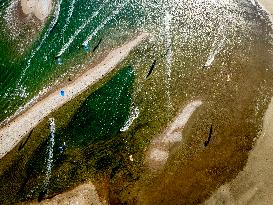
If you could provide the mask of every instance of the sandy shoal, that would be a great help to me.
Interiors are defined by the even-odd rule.
[[[20,204],[23,205],[36,205],[40,204],[41,205],[60,205],[58,204],[67,205],[77,204],[84,205],[88,205],[92,204],[97,205],[101,205],[106,204],[101,202],[98,194],[96,190],[94,185],[90,182],[86,182],[70,191],[57,195],[50,199],[47,199],[41,202],[36,201],[30,202],[24,202]]]
[[[47,18],[51,11],[52,7],[52,0],[21,0],[21,7],[24,14],[28,14],[27,15],[32,13],[33,14],[40,20],[43,20]]]
[[[200,100],[196,100],[189,103],[184,107],[180,111],[178,114],[162,134],[152,140],[152,141],[146,155],[146,163],[151,170],[154,171],[160,170],[164,165],[167,161],[169,157],[169,153],[174,145],[182,141],[182,131],[194,112],[202,105],[202,101]]]
[[[237,205],[271,205],[273,201],[273,134],[273,98],[272,98],[264,117],[263,122],[263,126],[262,131],[254,146],[253,150],[250,152],[248,160],[244,170],[239,173],[235,179],[219,188],[204,204],[209,205],[223,204],[230,205],[236,204]]]
[[[120,47],[113,50],[106,56],[104,60],[94,67],[91,68],[84,73],[74,81],[68,84],[56,91],[50,94],[46,97],[38,102],[26,111],[10,122],[5,126],[0,129],[0,159],[16,146],[22,139],[22,138],[34,128],[47,116],[53,111],[56,110],[77,96],[84,91],[90,86],[94,84],[100,80],[104,76],[111,72],[118,64],[128,56],[131,51],[150,35],[146,33],[141,33],[140,35]],[[60,90],[63,90],[65,92],[65,96],[60,96]]]

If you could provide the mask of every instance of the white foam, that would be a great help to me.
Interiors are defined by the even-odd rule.
[[[24,77],[27,70],[30,66],[32,60],[36,53],[38,52],[49,35],[52,29],[53,29],[57,22],[59,17],[62,0],[59,0],[56,6],[56,8],[54,12],[54,17],[50,24],[48,29],[44,35],[40,43],[36,48],[37,49],[32,50],[30,57],[27,62],[27,66],[24,68],[22,73],[20,77],[18,83],[17,81],[17,86],[19,86],[23,78]]]
[[[70,23],[70,20],[74,11],[75,5],[74,7],[76,0],[72,0],[70,5],[69,8],[68,15],[66,19],[66,23],[63,28],[62,31],[62,35],[64,40],[64,36],[63,36],[65,31],[66,31],[67,28]]]
[[[62,54],[66,52],[66,51],[70,46],[71,44],[76,38],[85,27],[97,16],[102,8],[104,8],[105,4],[110,0],[107,0],[104,5],[101,5],[98,10],[94,13],[92,15],[88,20],[83,23],[69,39],[68,42],[67,41],[58,53],[57,56],[61,56]]]
[[[16,95],[22,98],[27,98],[29,94],[27,91],[27,88],[26,87],[21,85],[15,94]]]
[[[35,96],[24,105],[18,108],[15,113],[11,116],[6,118],[6,119],[1,122],[0,123],[0,127],[8,122],[9,122],[31,106],[38,101],[39,98],[43,96],[51,90],[53,88],[50,86],[46,87],[43,88],[43,89],[39,91],[38,95]],[[20,85],[20,86],[16,91],[15,95],[18,96],[22,97],[26,97],[30,94],[28,93],[25,94],[27,95],[22,96],[22,89],[27,89],[21,86],[23,85]],[[10,95],[6,92],[4,96],[5,97],[6,97]],[[58,83],[58,81],[56,81],[54,85],[57,85]],[[12,93],[11,97],[13,95]]]
[[[84,46],[88,46],[89,43],[96,34],[102,29],[103,29],[105,25],[117,15],[119,14],[126,4],[128,4],[128,2],[127,2],[123,4],[115,10],[112,14],[113,15],[108,16],[92,33],[93,34],[90,34],[82,44]]]
[[[46,178],[44,182],[44,188],[47,188],[51,175],[53,164],[53,154],[55,142],[55,122],[54,118],[49,118],[50,132],[50,138],[48,146],[48,154],[46,172]]]
[[[224,48],[225,42],[225,38],[223,37],[220,41],[219,43],[216,39],[214,42],[211,50],[209,54],[206,62],[205,65],[207,67],[211,66],[214,61],[217,54]]]
[[[172,49],[172,41],[171,24],[173,16],[166,8],[165,15],[164,23],[165,27],[165,46],[167,50],[166,61],[166,81],[167,89],[166,89],[168,101],[167,100],[169,111],[168,109],[169,113],[171,109],[169,108],[172,108],[172,104],[170,94],[170,86],[172,67],[173,56]]]
[[[138,107],[133,107],[131,111],[131,113],[128,119],[125,123],[124,126],[119,130],[122,132],[127,131],[132,124],[135,119],[138,118],[140,112]]]

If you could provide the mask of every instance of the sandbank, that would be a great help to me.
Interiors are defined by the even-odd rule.
[[[32,202],[24,202],[20,204],[22,205],[26,204],[31,205],[38,205],[36,204],[45,205],[56,205],[60,204],[67,205],[75,204],[86,205],[94,204],[95,205],[102,205],[104,204],[100,201],[99,196],[96,190],[94,185],[90,182],[87,182],[67,192],[57,195],[50,199],[47,199],[41,202],[34,201]]]
[[[53,111],[56,110],[80,94],[84,91],[90,86],[96,83],[106,75],[112,71],[118,64],[128,56],[131,51],[150,35],[146,33],[141,33],[140,35],[120,47],[113,50],[108,54],[102,62],[95,66],[91,68],[84,73],[74,81],[68,84],[56,91],[50,94],[43,99],[38,102],[16,118],[0,129],[0,159],[16,146],[22,139],[22,138],[34,128],[47,116]],[[64,96],[60,95],[60,90],[64,91],[65,95]]]
[[[21,0],[21,6],[23,13],[27,15],[30,14],[34,14],[38,19],[42,21],[42,20],[46,19],[49,15],[51,11],[52,7],[52,0]]]
[[[236,178],[229,183],[222,186],[203,204],[208,205],[215,205],[220,203],[223,204],[231,205],[235,204],[240,205],[257,205],[255,204],[264,205],[268,205],[272,204],[273,198],[273,181],[271,180],[273,177],[273,134],[273,97],[264,116],[262,132],[258,138],[252,151],[250,152],[248,160],[244,170],[239,173]]]
[[[194,112],[202,105],[202,101],[200,100],[195,100],[186,105],[183,109],[181,109],[179,113],[162,134],[152,140],[151,144],[148,150],[146,159],[146,163],[151,170],[154,171],[161,169],[167,161],[169,157],[169,153],[174,145],[182,141],[182,131]]]

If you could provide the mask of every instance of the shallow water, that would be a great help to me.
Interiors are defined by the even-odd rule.
[[[56,129],[53,167],[51,185],[47,191],[50,196],[89,178],[98,172],[110,173],[110,183],[112,187],[110,201],[130,202],[136,199],[144,204],[166,204],[172,200],[181,204],[200,202],[215,187],[234,176],[242,169],[253,140],[257,135],[264,109],[272,93],[272,45],[271,28],[266,14],[252,1],[227,0],[223,1],[206,0],[190,1],[127,1],[103,1],[61,0],[60,11],[55,7],[45,26],[33,43],[19,52],[22,39],[12,37],[5,18],[5,10],[9,3],[1,4],[1,19],[0,48],[7,52],[0,52],[1,65],[0,70],[0,122],[9,116],[39,93],[41,89],[67,79],[94,61],[103,51],[119,45],[134,36],[140,31],[150,32],[154,35],[149,41],[139,47],[123,64],[126,68],[121,70],[107,83],[97,90],[88,94],[75,111],[60,129]],[[183,143],[170,156],[166,171],[155,176],[145,176],[144,153],[150,141],[164,130],[184,104],[194,99],[201,99],[203,103],[201,110],[186,127],[183,133]],[[18,190],[12,201],[37,198],[45,181],[45,167],[41,163],[49,160],[47,151],[50,146],[50,135],[44,136],[36,150],[29,151],[33,155],[21,165],[23,176],[15,170],[15,165],[10,166],[2,175],[2,181],[10,172],[14,179],[9,186],[19,178],[16,186]],[[203,151],[203,143],[207,138],[207,132],[212,123],[215,127],[217,136],[211,149]],[[200,183],[205,191],[192,191],[189,187]],[[7,186],[1,190],[6,197],[11,189]],[[124,132],[120,132],[127,125],[130,115],[133,120]],[[154,61],[156,60],[151,76],[146,77]],[[134,187],[137,180],[136,188],[121,189],[129,184]],[[60,58],[62,65],[56,63],[56,55]],[[194,171],[193,167],[200,167],[201,173]],[[93,50],[101,39],[102,40],[95,52]],[[137,117],[132,112],[138,107]],[[177,192],[185,197],[176,198]],[[169,193],[163,186],[171,187]],[[21,160],[27,154],[22,152]],[[225,161],[230,161],[230,166],[226,165]],[[55,119],[57,123],[64,119]],[[132,154],[135,161],[130,161]],[[217,169],[222,171],[206,171]],[[27,172],[33,173],[28,177]],[[238,155],[233,155],[240,150]]]
[[[12,15],[17,15],[7,11],[4,5],[8,6],[13,2],[5,3],[1,9],[2,47],[6,52],[1,52],[1,74],[0,109],[2,110],[0,118],[1,121],[29,101],[44,88],[58,81],[66,79],[67,72],[77,72],[90,56],[86,56],[81,44],[87,44],[91,51],[100,39],[102,39],[101,47],[99,51],[121,43],[122,37],[132,36],[139,31],[145,31],[152,32],[155,36],[155,40],[158,44],[154,58],[164,55],[166,68],[164,74],[166,78],[166,89],[171,86],[172,70],[177,70],[178,66],[171,68],[182,56],[181,69],[186,66],[195,69],[212,65],[220,53],[227,55],[231,47],[253,43],[253,32],[263,32],[258,28],[261,23],[254,19],[260,19],[264,15],[248,1],[238,1],[232,0],[220,2],[210,1],[197,1],[189,3],[185,1],[169,1],[168,4],[163,1],[154,2],[150,1],[128,1],[128,3],[120,1],[73,1],[59,0],[56,4],[51,15],[42,31],[37,38],[24,52],[19,54],[21,49],[20,37],[15,40],[9,34],[11,29],[7,19],[12,19]],[[61,65],[57,65],[55,57],[60,57]],[[10,5],[11,11],[16,9]],[[24,36],[24,30],[19,34]],[[167,104],[171,104],[171,98]],[[170,91],[166,91],[168,96]]]
[[[1,203],[8,201],[16,201],[17,197],[29,198],[38,197],[40,193],[47,194],[52,194],[52,190],[57,190],[64,185],[66,186],[70,184],[74,181],[73,176],[75,169],[81,171],[82,166],[88,166],[90,170],[93,167],[88,164],[95,161],[98,167],[104,167],[103,154],[98,154],[104,151],[94,150],[87,150],[93,145],[95,146],[101,143],[107,143],[118,134],[120,129],[124,124],[128,115],[130,110],[132,85],[134,81],[134,72],[132,67],[125,67],[120,71],[108,82],[90,95],[86,99],[78,109],[65,128],[56,128],[56,124],[60,118],[49,118],[48,123],[49,131],[45,140],[34,152],[33,156],[27,161],[24,157],[17,159],[14,163],[1,177],[1,181],[8,186],[15,182],[6,182],[6,176],[10,175],[14,178],[21,178],[17,184],[9,195],[13,195],[13,198],[7,199],[3,196]],[[68,179],[61,181],[62,177],[58,176],[60,172],[66,172],[62,169],[68,169],[71,173],[67,175],[61,175]],[[78,153],[83,155],[78,157],[81,159],[74,158],[73,152],[79,148],[84,151]],[[68,163],[79,163],[80,160],[83,165],[76,167],[72,166],[66,167]],[[3,186],[0,193],[8,192],[9,188]],[[13,169],[14,166],[20,167],[20,173]],[[92,152],[98,152],[92,156]]]

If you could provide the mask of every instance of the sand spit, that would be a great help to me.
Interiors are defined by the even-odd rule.
[[[174,145],[182,140],[182,131],[188,121],[194,112],[198,107],[202,105],[202,101],[198,100],[197,100],[190,103],[185,107],[182,110],[174,120],[161,135],[153,140],[150,147],[148,151],[147,162],[148,166],[153,170],[155,170],[159,169],[165,164],[168,159],[170,150]]]
[[[81,185],[70,191],[61,194],[54,197],[50,199],[45,200],[41,202],[27,202],[21,203],[22,205],[26,204],[30,205],[34,205],[38,204],[43,205],[60,205],[58,204],[67,205],[77,205],[75,204],[84,205],[103,205],[100,200],[97,192],[96,191],[95,186],[90,182]]]
[[[4,127],[0,129],[0,159],[17,145],[25,135],[38,125],[43,119],[53,111],[59,108],[66,103],[87,89],[88,87],[97,82],[105,75],[112,71],[118,64],[128,56],[131,51],[150,35],[146,33],[142,33],[132,40],[128,42],[120,47],[113,50],[108,54],[104,60],[96,66],[91,68],[78,78],[74,81],[49,95],[37,103],[28,110],[21,115],[16,118],[11,122]],[[64,91],[65,95],[64,96],[60,95],[60,90]]]
[[[209,205],[223,204],[230,205],[236,204],[237,205],[271,205],[273,200],[273,156],[273,97],[265,114],[263,122],[263,128],[261,133],[253,149],[250,153],[247,163],[243,171],[238,174],[236,178],[232,181],[220,187],[204,204]]]
[[[23,13],[27,15],[31,14],[35,15],[38,19],[42,21],[47,18],[51,11],[52,7],[52,0],[21,0],[21,5]]]

